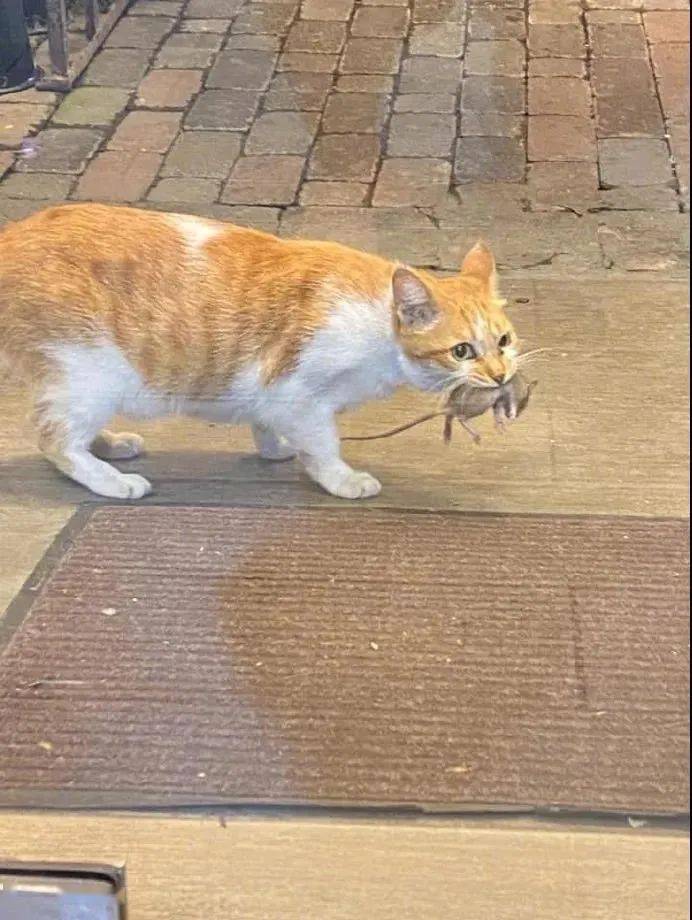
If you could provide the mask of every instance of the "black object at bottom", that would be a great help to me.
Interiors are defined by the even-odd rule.
[[[37,81],[39,73],[34,63],[22,7],[21,0],[0,0],[0,94],[19,91],[29,87]]]
[[[121,920],[124,916],[124,876],[118,868],[86,865],[63,865],[55,863],[28,864],[24,863],[0,864],[0,916],[5,920],[38,920],[42,918],[72,918],[83,917],[92,920]]]

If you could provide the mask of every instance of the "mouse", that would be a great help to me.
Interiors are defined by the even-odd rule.
[[[452,425],[455,418],[477,444],[481,437],[469,423],[470,419],[477,418],[492,408],[497,428],[502,431],[508,422],[517,419],[527,407],[531,393],[538,382],[529,381],[518,371],[510,380],[496,387],[476,387],[466,382],[450,391],[442,409],[424,415],[388,431],[372,435],[343,437],[342,441],[358,441],[378,439],[395,435],[433,418],[445,416],[443,435],[445,443],[449,443],[452,435]]]
[[[521,373],[517,372],[510,380],[497,387],[475,387],[469,384],[463,384],[450,393],[447,402],[444,435],[445,443],[450,441],[452,423],[455,417],[462,426],[471,436],[475,443],[480,443],[480,436],[470,424],[469,420],[480,416],[492,408],[496,425],[500,431],[504,429],[508,421],[512,421],[519,417],[528,405],[531,392],[537,383],[528,381]]]

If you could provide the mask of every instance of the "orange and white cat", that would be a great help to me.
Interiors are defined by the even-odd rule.
[[[341,457],[335,415],[343,409],[389,393],[403,384],[435,392],[468,380],[480,386],[495,386],[513,377],[517,362],[516,337],[495,289],[495,260],[480,243],[468,254],[457,276],[441,278],[333,243],[278,239],[268,234],[196,217],[93,204],[52,207],[0,231],[0,356],[19,378],[34,384],[40,449],[62,472],[101,496],[136,499],[151,491],[150,483],[140,475],[121,472],[105,461],[134,458],[144,447],[137,434],[112,434],[104,428],[116,413],[141,418],[180,413],[227,422],[250,422],[260,456],[277,461],[298,455],[309,475],[327,491],[348,500],[376,495],[382,487],[370,474],[353,470]]]

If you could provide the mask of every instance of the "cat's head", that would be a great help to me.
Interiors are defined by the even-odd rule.
[[[395,331],[402,349],[412,382],[424,388],[440,388],[466,381],[478,386],[497,386],[511,379],[516,371],[517,337],[497,290],[495,261],[488,247],[479,242],[467,255],[463,262],[460,273],[452,277],[436,278],[430,274],[403,267],[396,268],[392,281]]]

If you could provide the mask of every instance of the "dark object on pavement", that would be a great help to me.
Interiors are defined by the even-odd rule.
[[[40,75],[34,64],[27,27],[21,0],[0,0],[0,95],[23,90],[33,85]]]

